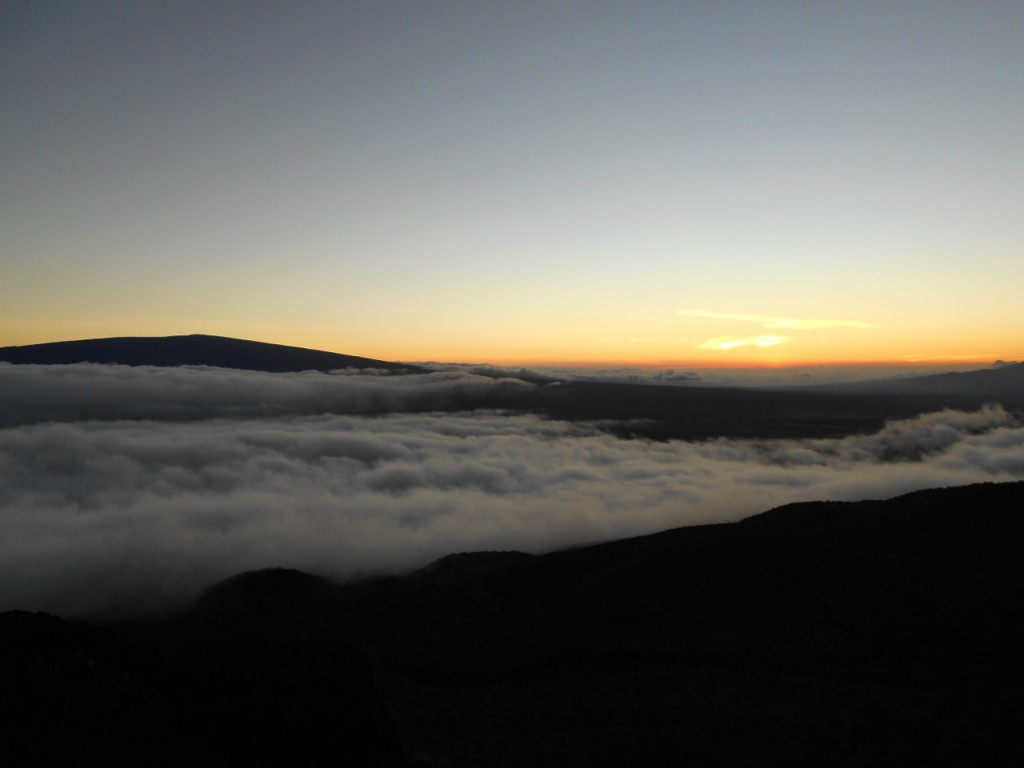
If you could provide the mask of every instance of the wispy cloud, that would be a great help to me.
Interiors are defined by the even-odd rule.
[[[726,337],[715,337],[695,346],[698,349],[730,350],[736,348],[749,346],[766,347],[778,346],[790,342],[790,337],[775,335],[764,335],[753,337],[742,338]]]
[[[767,329],[794,330],[814,330],[832,328],[846,328],[871,329],[883,327],[876,324],[862,321],[850,320],[828,320],[813,318],[796,318],[778,317],[750,314],[713,312],[707,310],[693,309],[691,310],[679,310],[679,314],[686,316],[743,322],[756,323]]]

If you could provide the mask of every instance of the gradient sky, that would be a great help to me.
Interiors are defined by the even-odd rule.
[[[213,333],[391,359],[511,362],[608,362],[719,366],[761,363],[990,361],[1024,357],[1024,2],[529,2],[177,2],[5,2],[0,13],[0,345],[119,335]]]

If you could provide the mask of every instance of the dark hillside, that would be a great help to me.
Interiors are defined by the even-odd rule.
[[[406,576],[369,579],[339,588],[312,576],[280,569],[236,576],[210,589],[192,611],[178,617],[119,625],[105,630],[16,613],[0,616],[7,702],[37,702],[19,709],[17,733],[44,741],[51,710],[77,723],[83,753],[104,748],[92,735],[116,721],[135,726],[107,764],[174,743],[168,761],[204,744],[219,764],[273,764],[289,755],[322,761],[332,756],[361,765],[398,765],[403,758],[391,748],[396,728],[410,764],[421,766],[823,766],[1019,766],[1024,758],[1024,557],[1024,482],[929,490],[886,501],[791,504],[736,523],[694,527],[539,556],[499,552],[455,554]]]
[[[560,385],[543,387],[519,396],[519,402],[509,405],[542,413],[553,418],[603,422],[607,429],[623,437],[638,436],[661,440],[668,439],[698,440],[719,437],[748,438],[783,438],[828,437],[877,431],[887,420],[908,418],[947,407],[977,408],[985,402],[971,398],[926,397],[901,395],[857,394],[786,390],[768,390],[586,382],[571,381]]]
[[[989,369],[893,379],[877,380],[818,387],[814,389],[824,392],[874,394],[882,393],[975,398],[1001,402],[1007,405],[1018,406],[1024,404],[1024,363],[1012,363]]]
[[[649,765],[989,765],[1011,765],[1024,756],[1024,665],[1022,661],[1024,585],[1024,482],[927,491],[884,502],[800,504],[781,508],[736,524],[689,528],[539,557],[504,561],[504,568],[468,568],[463,582],[429,572],[355,585],[344,591],[344,611],[353,633],[386,670],[390,705],[417,750],[454,765],[621,765],[638,760]]]
[[[164,366],[199,365],[272,372],[315,370],[326,371],[347,368],[372,368],[411,373],[416,367],[367,358],[289,346],[206,335],[185,335],[164,337],[130,337],[58,342],[0,348],[0,361],[24,364],[70,364],[82,362],[105,363],[139,366]]]

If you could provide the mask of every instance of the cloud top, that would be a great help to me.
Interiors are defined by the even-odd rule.
[[[84,363],[69,365],[15,365],[0,362],[0,427],[48,421],[108,420],[121,419],[190,420],[208,418],[252,418],[325,413],[383,413],[393,411],[443,409],[472,398],[474,394],[499,388],[512,392],[532,386],[512,377],[495,378],[462,371],[443,371],[411,375],[394,375],[379,371],[357,371],[274,373],[204,367],[136,367]]]
[[[77,615],[98,611],[159,609],[173,604],[213,581],[247,569],[284,565],[339,577],[416,567],[451,552],[490,549],[541,551],[684,525],[733,520],[794,500],[880,498],[925,487],[1024,478],[1024,426],[1001,408],[931,414],[889,425],[877,434],[826,440],[716,440],[698,443],[619,440],[589,426],[500,413],[357,413],[376,396],[402,403],[414,386],[409,378],[285,375],[212,370],[105,370],[87,366],[78,371],[26,372],[17,385],[49,387],[45,394],[21,392],[7,376],[4,394],[65,415],[85,409],[92,419],[34,418],[0,430],[0,610],[19,608]],[[418,384],[441,394],[460,386],[519,386],[461,375],[423,376]],[[119,374],[133,374],[133,387],[117,380]]]

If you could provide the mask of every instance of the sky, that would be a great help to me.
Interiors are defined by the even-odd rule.
[[[1024,129],[1024,5],[1017,0],[866,2],[452,2],[54,2],[13,1],[0,6],[0,346],[100,337],[211,333],[393,360],[710,367],[872,363],[936,365],[1024,358],[1024,218],[1021,214]]]
[[[792,501],[879,499],[929,487],[1024,479],[1024,422],[996,405],[973,412],[941,411],[887,424],[879,432],[826,439],[655,441],[618,439],[592,424],[558,421],[527,414],[423,412],[423,396],[461,398],[467,389],[535,385],[459,372],[388,376],[358,373],[269,373],[208,368],[125,367],[112,365],[0,365],[0,601],[0,609],[44,610],[65,616],[150,612],[179,606],[216,581],[253,568],[289,567],[340,579],[418,568],[454,551],[515,550],[533,553],[695,524],[733,521]]]

